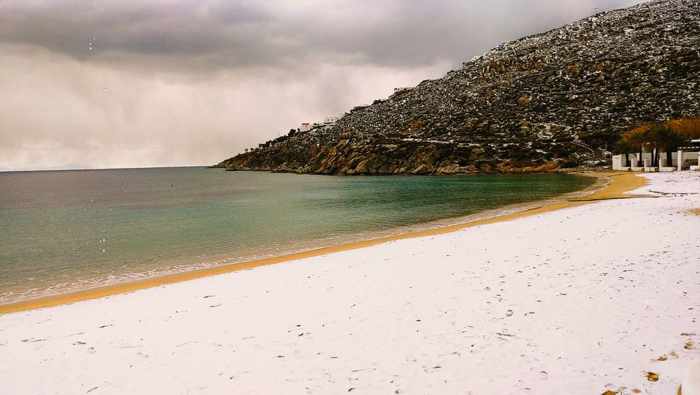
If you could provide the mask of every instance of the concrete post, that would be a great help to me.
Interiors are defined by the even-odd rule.
[[[683,156],[683,152],[684,151],[680,150],[678,152],[678,171],[684,170],[683,169],[683,160],[684,162]]]

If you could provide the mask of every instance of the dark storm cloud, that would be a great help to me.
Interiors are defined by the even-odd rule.
[[[271,18],[260,7],[243,3],[228,3],[189,1],[179,2],[154,2],[146,4],[130,1],[59,1],[48,2],[17,1],[0,3],[0,41],[8,43],[32,45],[81,59],[113,53],[126,57],[133,56],[136,60],[142,55],[150,56],[191,57],[216,57],[219,62],[224,58],[233,65],[251,57],[265,61],[267,56],[257,48],[271,48],[264,33]],[[260,41],[254,42],[256,33]]]
[[[152,1],[0,0],[0,129],[0,169],[210,164],[283,132],[303,121],[314,121],[386,95],[396,86],[412,85],[426,78],[437,78],[451,68],[501,42],[562,25],[597,11],[633,4],[631,0],[450,0],[428,1],[406,0],[271,0],[262,1],[172,0]]]
[[[319,1],[167,1],[160,2],[59,0],[50,2],[15,0],[0,3],[0,42],[34,45],[79,58],[115,53],[128,57],[150,56],[171,57],[187,64],[192,61],[211,62],[213,67],[233,67],[237,65],[270,65],[302,61],[356,62],[405,67],[433,64],[436,59],[460,59],[501,41],[569,21],[598,8],[611,8],[631,3],[626,0],[546,0],[534,1],[512,0],[471,1],[457,0],[430,1],[400,0],[374,1],[363,0]]]

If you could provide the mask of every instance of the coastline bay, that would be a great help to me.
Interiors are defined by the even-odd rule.
[[[0,198],[1,223],[9,232],[0,241],[0,302],[7,303],[217,266],[339,244],[347,241],[371,238],[377,234],[437,220],[464,216],[507,205],[544,199],[584,188],[593,182],[588,178],[559,174],[457,177],[337,177],[260,173],[229,173],[201,168],[169,168],[86,171],[7,173],[0,175],[3,190],[10,191]]]

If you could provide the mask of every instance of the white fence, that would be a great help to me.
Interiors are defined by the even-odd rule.
[[[626,156],[623,154],[613,156],[612,161],[612,166],[613,170],[653,171],[663,171],[684,170],[688,169],[697,170],[700,165],[698,162],[699,156],[699,152],[690,152],[681,151],[672,153],[672,162],[667,164],[667,155],[664,151],[659,153],[659,167],[651,167],[652,159],[652,154],[647,152],[642,154],[640,161],[639,153],[632,153],[628,154],[629,162],[627,162]],[[681,166],[679,166],[679,154],[681,158]]]

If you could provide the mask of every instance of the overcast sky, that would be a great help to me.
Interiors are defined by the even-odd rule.
[[[638,0],[279,0],[238,1],[188,0],[173,1],[0,0],[0,170],[166,166],[214,163],[280,134],[304,121],[315,121],[389,95],[394,87],[411,86],[427,78],[436,78],[465,61],[504,41],[563,25],[601,10],[629,6]]]

